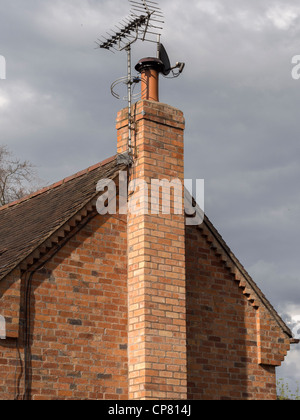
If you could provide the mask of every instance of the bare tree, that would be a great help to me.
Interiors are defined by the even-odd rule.
[[[37,179],[35,174],[34,167],[30,162],[21,160],[14,157],[8,149],[7,146],[0,145],[0,205],[2,206],[12,201],[17,200],[34,191],[34,183]]]

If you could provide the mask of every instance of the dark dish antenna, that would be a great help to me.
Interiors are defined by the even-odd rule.
[[[98,47],[112,52],[117,51],[127,51],[127,76],[117,79],[111,86],[112,95],[120,100],[120,96],[114,89],[120,84],[127,84],[127,97],[123,98],[128,101],[128,117],[129,121],[128,125],[129,131],[128,149],[130,154],[132,153],[132,117],[131,110],[132,100],[138,98],[139,94],[133,95],[134,86],[142,80],[139,76],[132,77],[131,64],[131,49],[133,44],[138,40],[155,43],[157,44],[157,60],[161,62],[161,68],[164,76],[168,77],[171,71],[173,72],[173,77],[177,77],[183,71],[184,63],[176,63],[176,67],[171,67],[169,59],[165,49],[160,42],[162,27],[164,23],[162,12],[157,2],[148,0],[128,0],[131,5],[130,15],[119,23],[114,29],[107,33],[108,37],[102,36],[102,40],[98,39],[97,43]],[[179,69],[179,73],[174,73],[175,68]]]
[[[178,77],[183,71],[186,63],[178,62],[172,68],[169,57],[165,48],[160,42],[158,45],[158,58],[163,64],[162,74],[166,77],[173,78]],[[172,72],[172,76],[169,76],[171,72]],[[175,69],[177,69],[177,72],[174,72]]]

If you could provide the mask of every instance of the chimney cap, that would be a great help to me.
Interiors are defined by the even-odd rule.
[[[164,68],[164,64],[163,63],[160,59],[152,57],[149,57],[141,59],[135,67],[136,70],[140,73],[148,69],[152,69],[157,71],[159,72],[163,72]]]

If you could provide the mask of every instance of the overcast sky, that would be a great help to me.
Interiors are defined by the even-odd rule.
[[[299,117],[300,81],[292,78],[292,57],[300,54],[300,0],[159,0],[166,17],[162,40],[173,62],[186,61],[186,69],[181,77],[173,80],[161,79],[161,101],[181,109],[185,114],[187,124],[185,138],[185,178],[206,179],[206,212],[225,240],[284,319],[300,317],[300,260],[299,256],[300,216],[300,160]],[[126,0],[0,0],[0,53],[7,61],[7,80],[0,80],[0,122],[1,144],[6,144],[17,157],[30,160],[36,167],[45,185],[70,175],[116,153],[115,119],[117,111],[127,104],[110,96],[110,84],[119,77],[126,75],[126,53],[114,54],[95,48],[94,41],[128,14],[130,7]],[[300,346],[294,346],[277,376],[300,382]],[[155,45],[141,43],[133,48],[133,65],[144,56],[155,55]]]

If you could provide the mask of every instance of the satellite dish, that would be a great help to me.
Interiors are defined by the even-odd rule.
[[[159,59],[162,63],[163,64],[163,68],[161,71],[164,76],[168,76],[172,70],[173,74],[173,77],[170,78],[175,78],[179,76],[183,71],[185,67],[185,63],[181,62],[177,62],[175,66],[171,66],[169,58],[165,48],[164,47],[159,41],[158,46],[158,53]],[[178,69],[178,73],[174,73],[174,69]]]
[[[165,48],[164,48],[163,44],[159,43],[158,52],[159,50],[159,58],[163,63],[163,69],[162,73],[166,76],[168,76],[171,71],[171,66],[169,58]]]

